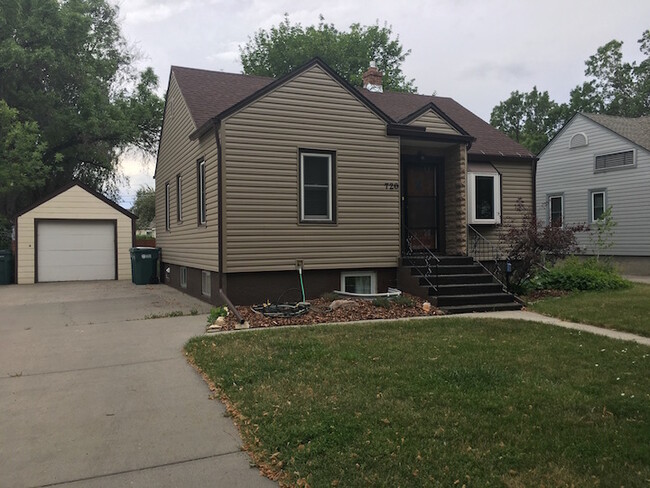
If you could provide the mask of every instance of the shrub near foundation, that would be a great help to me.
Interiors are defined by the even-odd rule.
[[[582,260],[576,257],[570,257],[554,266],[548,271],[540,275],[534,280],[537,288],[572,291],[587,291],[610,290],[629,288],[631,284],[622,278],[611,265],[592,259]]]

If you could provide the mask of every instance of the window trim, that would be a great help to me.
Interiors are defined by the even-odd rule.
[[[468,219],[470,224],[485,224],[492,225],[501,223],[501,174],[496,171],[495,172],[477,171],[468,171],[468,200],[469,212]],[[476,217],[476,210],[475,206],[476,200],[475,192],[476,188],[476,176],[485,177],[489,177],[493,178],[494,212],[494,218],[490,219],[480,219]]]
[[[176,177],[177,204],[177,221],[181,223],[183,219],[182,210],[182,175],[178,174]]]
[[[598,219],[594,219],[594,211],[595,207],[594,202],[594,196],[597,194],[603,194],[603,212],[607,211],[607,190],[604,188],[599,188],[597,189],[589,189],[589,200],[588,204],[589,210],[588,215],[589,219],[589,223],[595,223]]]
[[[204,159],[199,159],[197,162],[197,222],[198,226],[205,226],[207,222],[206,188],[206,163]]]
[[[170,186],[169,182],[165,182],[165,230],[170,232],[171,228],[170,204]]]
[[[565,218],[564,193],[553,193],[546,195],[547,211],[547,221],[549,225],[552,225],[552,210],[551,199],[555,198],[559,198],[561,203],[561,217],[560,228],[564,228]]]
[[[336,223],[336,151],[309,149],[299,149],[299,159],[298,163],[299,173],[299,222],[310,224],[332,224]],[[328,213],[327,218],[320,218],[313,216],[305,216],[304,211],[304,155],[311,156],[328,157],[328,182],[329,190]]]
[[[201,292],[202,296],[211,297],[211,271],[201,270]]]
[[[345,279],[349,277],[362,277],[369,276],[371,281],[370,290],[371,294],[377,294],[377,273],[374,271],[370,271],[356,270],[354,271],[342,271],[340,274],[340,290],[346,293],[345,283]]]
[[[637,166],[637,152],[635,148],[626,148],[622,149],[600,153],[594,153],[593,160],[593,169],[594,173],[603,173],[611,171],[615,171],[627,169],[636,168]],[[596,161],[598,157],[613,155],[627,152],[631,152],[632,154],[633,163],[628,165],[623,165],[606,168],[596,168]]]
[[[575,132],[571,137],[569,143],[569,149],[575,149],[588,146],[589,144],[589,140],[587,134],[584,132]],[[581,135],[584,137],[585,143],[580,145],[574,145],[573,142],[575,137]]]
[[[186,289],[187,287],[187,267],[183,266],[179,267],[179,279],[180,287]]]

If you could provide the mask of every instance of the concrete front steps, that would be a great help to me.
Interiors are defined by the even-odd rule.
[[[404,257],[398,274],[399,288],[405,291],[423,297],[428,297],[435,306],[447,314],[492,311],[518,310],[522,308],[513,295],[505,291],[500,283],[471,257],[461,256],[438,256],[439,261],[436,267],[436,261],[431,257],[427,260],[427,254],[418,254]]]

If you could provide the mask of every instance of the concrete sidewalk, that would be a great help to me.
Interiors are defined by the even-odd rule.
[[[625,275],[622,277],[630,281],[640,283],[646,284],[650,284],[650,276],[643,276],[629,275]]]
[[[528,311],[504,311],[502,312],[485,312],[478,314],[462,314],[446,316],[444,317],[459,317],[488,318],[514,319],[538,322],[586,332],[607,337],[614,339],[637,342],[637,343],[650,346],[650,338],[645,337],[630,333],[613,330],[585,324],[570,322]]]
[[[221,403],[210,399],[211,392],[203,380],[186,362],[181,349],[186,340],[205,331],[205,315],[143,320],[144,315],[181,310],[186,312],[195,308],[204,314],[210,306],[165,286],[137,287],[128,283],[99,282],[78,284],[52,284],[0,287],[0,453],[0,487],[64,486],[103,487],[143,486],[148,487],[260,487],[276,485],[250,466],[248,454],[241,451],[241,438]]]

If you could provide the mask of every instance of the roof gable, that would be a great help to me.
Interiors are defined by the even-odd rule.
[[[132,219],[137,219],[138,217],[134,214],[119,205],[102,194],[97,192],[79,181],[74,180],[52,193],[34,203],[15,216],[17,218],[29,212],[75,187],[77,187],[83,190],[99,200]]]
[[[425,107],[401,122],[411,125],[426,127],[427,132],[451,134],[462,134],[467,135],[463,129],[456,126],[454,122],[446,119],[446,117],[430,106],[425,106]]]

